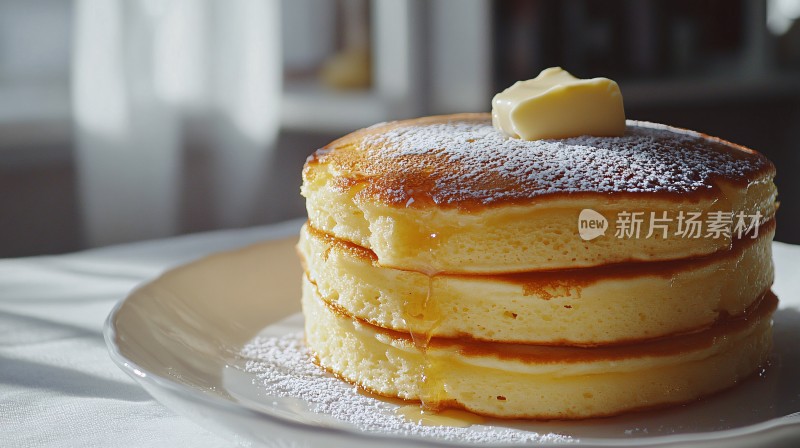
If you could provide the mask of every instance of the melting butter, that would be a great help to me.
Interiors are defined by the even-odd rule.
[[[528,140],[575,137],[583,135],[602,136],[620,136],[624,134],[626,125],[622,95],[617,83],[607,78],[578,79],[559,67],[554,67],[543,70],[535,79],[518,82],[495,96],[492,101],[492,114],[493,126],[510,137]]]

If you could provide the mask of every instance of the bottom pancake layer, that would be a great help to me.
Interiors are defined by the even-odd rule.
[[[455,339],[433,338],[424,351],[407,335],[367,324],[327,305],[317,294],[315,286],[306,278],[303,285],[303,308],[307,343],[320,365],[346,380],[379,395],[422,401],[427,407],[460,408],[484,415],[508,418],[573,419],[612,415],[633,410],[688,402],[732,386],[764,364],[772,345],[771,316],[778,302],[770,292],[743,317],[722,322],[703,332],[632,345],[598,348],[545,347],[519,344],[487,343]]]

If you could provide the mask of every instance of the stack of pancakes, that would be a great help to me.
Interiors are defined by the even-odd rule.
[[[307,343],[321,367],[375,394],[419,401],[428,409],[461,408],[484,415],[519,418],[584,418],[689,401],[732,386],[765,364],[771,345],[771,316],[778,302],[769,290],[773,280],[771,253],[775,207],[774,165],[755,151],[694,132],[629,120],[625,136],[529,141],[506,138],[493,128],[488,114],[460,114],[381,124],[350,134],[317,151],[305,164],[302,189],[309,215],[298,246],[305,268],[303,295]],[[589,241],[580,237],[578,218],[586,208],[608,219],[607,233]],[[634,212],[645,218],[638,236],[620,220]],[[687,233],[685,217],[694,214],[705,222],[699,232]],[[732,220],[725,231],[712,231],[708,218]],[[647,230],[651,214],[660,220],[652,233]]]

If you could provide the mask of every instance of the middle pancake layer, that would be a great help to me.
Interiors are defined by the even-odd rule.
[[[504,275],[455,275],[441,274],[431,277],[421,273],[381,267],[371,251],[317,230],[307,224],[303,229],[298,246],[309,280],[313,282],[322,300],[343,310],[352,316],[382,328],[408,333],[428,334],[433,337],[464,337],[488,341],[587,346],[620,343],[700,330],[710,326],[722,315],[739,315],[769,288],[775,275],[770,255],[774,226],[766,225],[757,239],[742,239],[728,252],[700,258],[668,262],[639,263],[635,265]]]

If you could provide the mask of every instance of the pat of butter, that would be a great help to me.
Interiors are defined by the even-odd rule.
[[[492,101],[492,118],[494,127],[511,137],[527,140],[574,137],[582,135],[605,136],[622,136],[625,131],[625,117],[622,96],[617,83],[607,78],[579,79],[559,67],[544,69],[536,78],[525,81],[519,81],[494,97]]]

